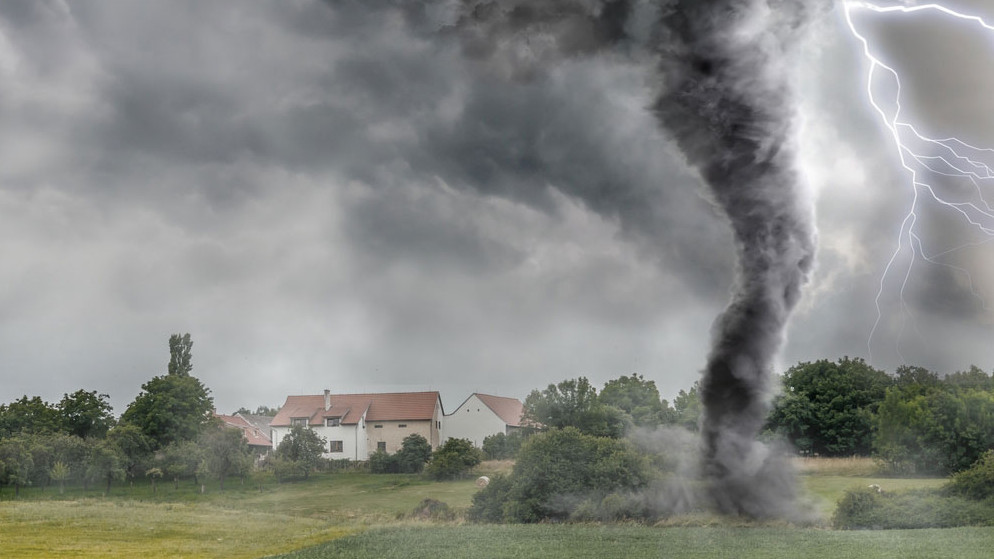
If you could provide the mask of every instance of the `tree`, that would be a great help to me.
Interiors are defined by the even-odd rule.
[[[427,473],[430,478],[438,480],[453,479],[464,474],[482,461],[482,452],[478,449],[467,439],[458,439],[454,438],[448,440],[433,453],[431,461],[427,467]]]
[[[396,457],[400,473],[419,473],[424,470],[426,463],[432,458],[432,451],[431,446],[425,437],[419,434],[413,433],[403,439],[401,449],[396,453]]]
[[[51,478],[59,483],[59,490],[60,494],[64,494],[65,482],[71,477],[71,470],[68,464],[61,461],[56,461],[52,466],[49,474]]]
[[[204,461],[207,471],[217,476],[220,482],[220,488],[223,492],[225,479],[231,475],[243,475],[250,469],[252,460],[251,453],[241,430],[223,427],[219,426],[204,433],[201,437],[201,446],[204,450]]]
[[[285,462],[284,466],[292,472],[296,472],[300,474],[306,479],[311,471],[319,462],[326,446],[326,440],[316,434],[313,430],[298,425],[292,427],[290,432],[282,439],[275,452],[275,457]]]
[[[138,426],[131,424],[121,424],[110,430],[106,440],[118,450],[121,464],[127,478],[133,480],[140,476],[146,469],[153,456],[154,442],[141,431]]]
[[[60,425],[58,409],[44,401],[38,396],[29,398],[25,395],[19,399],[7,405],[0,405],[0,439],[20,434],[41,434],[57,432]]]
[[[210,423],[213,409],[213,400],[208,389],[196,378],[190,375],[190,347],[189,334],[183,336],[175,335],[170,338],[171,359],[169,364],[170,374],[154,377],[142,386],[142,390],[122,415],[120,423],[135,425],[151,440],[153,449],[157,450],[173,442],[195,440]]]
[[[482,446],[482,451],[488,459],[495,460],[499,460],[512,459],[516,457],[524,441],[529,437],[531,433],[522,429],[516,429],[506,435],[503,433],[497,433],[484,438]]]
[[[674,423],[687,429],[693,431],[699,430],[700,419],[703,412],[703,408],[699,393],[699,381],[696,381],[689,391],[680,390],[677,397],[674,400]]]
[[[192,477],[195,484],[198,483],[197,475],[198,467],[202,461],[203,450],[200,445],[193,441],[173,442],[163,448],[157,457],[157,462],[164,474],[174,481],[174,489],[178,489],[179,478]]]
[[[95,391],[89,392],[81,389],[71,394],[65,394],[57,406],[62,431],[82,438],[95,437],[100,438],[105,436],[114,423],[112,408],[108,401],[109,395],[105,394],[99,394]]]
[[[586,433],[599,436],[619,437],[623,435],[625,426],[621,411],[616,408],[602,404],[598,399],[596,390],[584,376],[577,379],[566,380],[554,385],[550,384],[544,391],[533,390],[527,397],[524,403],[524,419],[551,428],[559,428],[573,426]]]
[[[192,342],[190,333],[182,334],[172,334],[169,339],[170,359],[167,371],[169,375],[177,375],[184,376],[189,375],[192,369]]]
[[[654,381],[648,380],[636,373],[631,376],[623,376],[607,382],[598,397],[600,403],[617,408],[627,413],[634,425],[648,427],[656,426],[673,422],[675,413],[661,397]]]
[[[833,363],[825,359],[811,363],[804,362],[789,368],[782,378],[783,394],[776,399],[767,423],[767,428],[785,437],[801,450],[827,456],[868,455],[872,446],[874,426],[874,415],[887,390],[894,382],[885,372],[872,368],[862,360],[845,357]]]
[[[234,414],[251,415],[256,415],[274,417],[279,412],[280,406],[273,408],[263,405],[259,405],[254,412],[244,407],[240,407]]]
[[[969,388],[943,381],[937,385],[928,386],[910,385],[891,387],[877,410],[874,450],[895,472],[947,474],[965,469],[979,459],[983,452],[994,446],[994,393],[983,389]]]
[[[0,462],[5,466],[0,473],[0,483],[15,486],[15,497],[19,496],[20,486],[29,484],[34,464],[31,449],[31,441],[25,436],[18,436],[0,440]]]
[[[124,479],[125,471],[122,465],[122,458],[119,449],[112,443],[106,440],[99,442],[93,446],[89,460],[86,475],[89,480],[95,482],[106,482],[105,494],[109,494],[113,481]]]

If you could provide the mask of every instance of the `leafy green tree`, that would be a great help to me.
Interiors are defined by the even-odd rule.
[[[29,398],[25,396],[7,405],[0,405],[0,439],[20,434],[30,435],[35,434],[43,434],[57,432],[60,426],[58,410],[50,404],[44,401],[38,396]]]
[[[874,415],[887,390],[894,382],[885,372],[872,368],[862,360],[845,357],[834,363],[825,360],[795,365],[782,376],[783,394],[776,399],[767,423],[767,428],[785,437],[801,450],[826,456],[869,455],[872,446],[874,429]]]
[[[65,482],[70,479],[71,473],[71,469],[69,465],[61,461],[56,461],[52,466],[50,472],[50,478],[53,480],[58,482],[59,486],[59,493],[64,495]]]
[[[430,444],[425,437],[419,434],[413,433],[403,439],[401,448],[396,454],[396,459],[398,464],[398,468],[401,473],[419,473],[423,471],[427,462],[432,458],[432,450]]]
[[[627,413],[634,425],[639,426],[649,427],[673,423],[675,418],[675,412],[666,401],[662,400],[654,381],[648,380],[637,374],[629,376],[622,376],[607,382],[598,397],[601,404],[614,407]]]
[[[183,336],[173,335],[170,339],[171,356],[168,375],[154,377],[142,386],[142,390],[121,417],[121,423],[135,425],[151,440],[153,449],[157,450],[173,442],[195,440],[212,421],[213,401],[209,390],[196,378],[190,375],[190,358],[189,351],[192,346],[188,334]]]
[[[31,451],[31,441],[25,436],[18,436],[0,440],[0,463],[4,464],[4,468],[0,473],[0,483],[15,486],[15,497],[19,497],[19,491],[21,486],[30,484],[34,463]]]
[[[192,347],[193,343],[189,332],[182,335],[176,334],[171,335],[169,339],[170,359],[167,371],[169,375],[175,375],[184,376],[189,375],[192,370]]]
[[[550,428],[575,427],[586,433],[598,436],[620,437],[624,433],[625,423],[622,411],[599,401],[596,390],[584,376],[577,379],[566,380],[554,385],[550,384],[544,391],[533,390],[526,398],[524,405],[524,419]]]
[[[888,390],[876,416],[876,438],[874,442],[875,451],[895,472],[945,474],[962,470],[970,466],[988,449],[994,447],[994,392],[975,388],[962,388],[960,384],[943,383],[925,387],[915,384],[894,387]]]
[[[532,434],[530,431],[522,429],[515,429],[508,434],[498,433],[485,437],[482,446],[482,450],[487,459],[496,460],[501,460],[512,459],[516,457],[524,441]]]
[[[306,479],[311,471],[319,462],[326,446],[326,440],[318,435],[312,430],[299,425],[292,427],[290,432],[285,436],[276,448],[275,457],[284,462],[284,467],[296,472]]]
[[[191,441],[173,442],[163,448],[156,458],[156,462],[165,475],[172,479],[174,484],[173,488],[177,490],[180,478],[192,478],[195,484],[199,483],[197,477],[198,467],[203,459],[203,449],[197,442]]]
[[[57,406],[61,429],[64,432],[84,438],[92,437],[103,438],[115,423],[112,408],[108,401],[109,395],[105,394],[99,394],[95,391],[88,392],[81,389],[71,394],[65,394]]]
[[[987,391],[994,391],[994,378],[975,365],[971,365],[970,369],[966,371],[959,371],[948,375],[943,379],[945,384],[965,389],[970,388]]]
[[[51,449],[52,465],[58,462],[65,464],[69,469],[70,475],[65,481],[84,481],[87,466],[92,446],[96,443],[97,439],[83,439],[77,436],[60,433],[48,437],[47,443]]]
[[[482,452],[478,449],[467,439],[452,438],[448,440],[433,453],[431,460],[427,467],[426,472],[430,478],[438,480],[454,479],[463,475],[482,461]]]
[[[133,480],[141,476],[148,468],[153,456],[154,442],[141,431],[135,424],[121,424],[110,430],[106,439],[111,444],[118,450],[121,460],[121,464],[127,478]]]
[[[120,451],[112,442],[104,440],[96,443],[92,448],[88,463],[86,476],[90,482],[106,482],[105,495],[110,493],[112,482],[124,479],[125,475],[125,470],[122,464],[123,460]]]
[[[220,488],[223,492],[225,479],[232,475],[244,475],[251,468],[252,458],[250,450],[241,430],[221,427],[208,430],[201,436],[200,443],[204,451],[204,463],[208,472],[216,476],[220,482]]]
[[[703,408],[699,392],[699,381],[696,381],[689,391],[680,390],[673,403],[674,413],[674,423],[691,431],[697,431],[699,427],[701,416],[703,412]]]
[[[254,412],[244,407],[240,407],[234,414],[253,415],[257,415],[273,417],[279,412],[280,406],[273,408],[263,405],[259,405]]]

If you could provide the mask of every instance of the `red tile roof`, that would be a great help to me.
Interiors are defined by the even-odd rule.
[[[329,396],[330,408],[325,410],[325,395],[310,395],[288,396],[286,402],[272,421],[272,426],[289,426],[293,418],[307,418],[309,425],[322,425],[327,417],[339,417],[344,425],[357,424],[365,412],[367,421],[432,420],[435,416],[436,405],[441,405],[438,391],[428,392],[361,394],[333,394]]]
[[[262,446],[271,447],[272,443],[268,432],[264,432],[239,415],[226,415],[214,413],[214,415],[224,423],[228,427],[240,429],[248,442],[249,446]]]
[[[476,393],[476,396],[499,417],[509,426],[518,427],[522,425],[522,417],[524,412],[523,405],[518,399]]]

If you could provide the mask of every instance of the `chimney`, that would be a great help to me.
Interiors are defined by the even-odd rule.
[[[329,410],[331,406],[330,391],[329,389],[325,389],[324,392],[324,407],[325,411]]]

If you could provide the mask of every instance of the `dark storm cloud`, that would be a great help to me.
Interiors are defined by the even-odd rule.
[[[0,338],[5,401],[30,392],[56,398],[80,385],[113,394],[118,413],[145,379],[162,371],[168,334],[190,330],[196,342],[194,362],[224,409],[281,402],[270,395],[343,387],[362,376],[372,389],[391,384],[440,387],[446,400],[490,382],[489,391],[522,396],[532,388],[584,373],[597,382],[636,370],[654,379],[669,397],[692,384],[703,363],[707,327],[728,296],[734,266],[730,231],[648,112],[656,86],[649,61],[632,54],[651,39],[649,2],[633,3],[647,17],[628,18],[627,43],[592,56],[592,45],[618,38],[622,13],[552,13],[549,32],[487,52],[452,27],[460,13],[453,2],[272,1],[68,2],[0,1],[0,255],[3,259]],[[862,91],[850,45],[830,21],[820,32],[835,38],[834,50],[807,85],[823,94],[808,113],[831,109],[812,129],[820,154],[822,229],[836,231],[814,284],[825,289],[797,317],[803,347],[787,347],[787,358],[808,359],[855,353],[851,342],[873,323],[868,313],[880,257],[892,247],[893,207],[883,201],[893,174],[880,130],[855,103]],[[569,2],[517,2],[522,6],[569,7]]]

